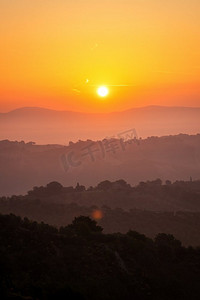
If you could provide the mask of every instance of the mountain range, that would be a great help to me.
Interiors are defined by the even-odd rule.
[[[6,113],[0,113],[0,141],[5,139],[29,142],[32,141],[41,144],[56,144],[67,145],[69,141],[77,142],[79,140],[84,140],[88,139],[97,140],[120,135],[122,132],[134,129],[137,137],[145,138],[151,136],[175,135],[180,133],[191,134],[195,134],[199,133],[200,125],[200,108],[190,107],[175,107],[153,106],[146,106],[148,107],[135,108],[125,111],[109,113],[86,113],[67,111],[58,111],[35,107],[20,108]]]

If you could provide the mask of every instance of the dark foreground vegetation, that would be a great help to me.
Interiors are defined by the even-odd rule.
[[[93,220],[85,216],[76,217],[71,225],[58,229],[43,223],[32,222],[26,218],[22,219],[13,215],[0,215],[0,277],[1,299],[96,299],[100,300],[113,299],[164,300],[183,299],[200,299],[200,287],[199,283],[200,273],[200,249],[190,247],[186,248],[182,246],[180,241],[176,240],[173,236],[161,233],[156,236],[154,240],[148,238],[144,235],[132,230],[125,234],[118,233],[112,234],[104,234],[101,227]]]

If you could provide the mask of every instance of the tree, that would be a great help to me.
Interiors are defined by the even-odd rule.
[[[157,246],[158,252],[161,258],[167,260],[172,260],[177,259],[181,251],[181,242],[175,238],[172,234],[159,233],[155,238],[155,245]]]
[[[131,187],[129,183],[128,185],[125,180],[121,179],[116,181],[112,184],[112,188],[115,189],[126,189]]]
[[[147,239],[145,235],[137,232],[138,231],[129,230],[127,233],[128,236],[136,240],[141,241],[146,241]]]
[[[159,233],[155,238],[155,243],[160,246],[164,245],[165,246],[179,247],[181,246],[181,242],[179,240],[175,239],[175,237],[171,234]]]
[[[97,189],[102,190],[107,190],[112,188],[112,183],[110,181],[106,180],[101,182],[97,185]]]
[[[76,217],[73,221],[72,224],[71,224],[67,226],[70,230],[74,231],[77,235],[87,235],[93,233],[100,233],[104,230],[103,229],[101,226],[97,225],[97,223],[96,221],[91,219],[90,217],[86,216],[78,216],[80,217]]]
[[[85,186],[81,185],[78,183],[77,184],[75,190],[79,192],[85,191],[86,190]]]
[[[55,181],[52,182],[49,183],[49,185],[48,183],[46,187],[48,192],[53,193],[51,194],[56,194],[61,192],[63,188],[63,186],[59,183]]]

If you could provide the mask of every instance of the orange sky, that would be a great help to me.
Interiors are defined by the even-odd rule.
[[[58,109],[94,112],[105,112],[128,109],[132,107],[148,105],[171,105],[200,106],[200,0],[192,0],[92,0],[0,0],[0,38],[1,42],[0,53],[0,111],[3,112],[23,106],[37,106]],[[97,97],[96,90],[100,85],[107,85],[110,90],[109,96],[105,98]]]

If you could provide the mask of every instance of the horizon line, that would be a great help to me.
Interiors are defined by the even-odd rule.
[[[18,111],[18,110],[29,109],[39,109],[48,111],[61,112],[66,112],[84,114],[107,114],[116,113],[120,113],[136,109],[151,108],[155,107],[160,108],[188,108],[199,109],[200,107],[200,106],[182,106],[177,105],[173,106],[163,105],[147,105],[145,106],[139,106],[126,109],[119,111],[101,112],[87,112],[71,110],[60,110],[51,108],[36,106],[26,106],[18,107],[14,109],[5,112],[1,112],[0,110],[0,114],[6,114]]]

